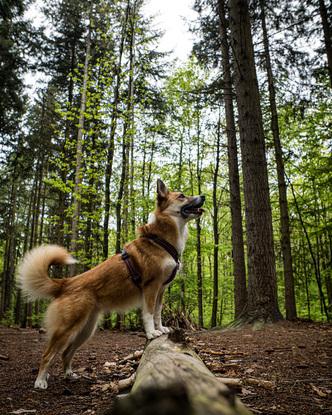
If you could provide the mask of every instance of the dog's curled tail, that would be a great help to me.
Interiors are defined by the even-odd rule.
[[[77,262],[68,252],[66,249],[57,245],[42,245],[26,253],[19,266],[18,271],[18,278],[20,286],[24,294],[31,299],[54,297],[58,295],[65,280],[49,278],[48,271],[49,266],[53,264],[73,264]]]

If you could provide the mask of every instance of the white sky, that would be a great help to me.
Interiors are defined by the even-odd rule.
[[[153,27],[162,31],[164,34],[160,41],[159,45],[160,51],[172,52],[170,58],[177,58],[180,62],[184,62],[188,58],[192,48],[193,42],[191,33],[189,33],[189,27],[188,22],[196,18],[198,14],[192,10],[194,0],[145,0],[143,11],[145,15],[149,17],[153,16]],[[37,0],[31,8],[27,11],[26,16],[34,22],[38,26],[45,22],[39,8],[43,4],[43,0]],[[39,75],[30,73],[25,76],[25,82],[30,89],[35,90]]]
[[[197,13],[192,10],[194,0],[145,0],[143,11],[145,15],[154,17],[153,24],[154,27],[163,31],[164,35],[160,42],[160,47],[161,51],[174,51],[174,56],[184,61],[188,56],[191,50],[193,42],[191,33],[189,33],[187,21],[191,21],[197,17]],[[39,26],[43,21],[42,15],[39,8],[43,4],[43,0],[37,0],[27,12],[26,16],[35,22]]]
[[[192,35],[189,33],[187,21],[192,20],[197,17],[197,13],[192,10],[194,0],[146,0],[145,5],[143,8],[145,16],[155,16],[154,23],[154,27],[165,32],[163,37],[160,42],[160,51],[174,51],[174,57],[178,58],[182,61],[186,60],[191,50],[193,42],[192,39]]]

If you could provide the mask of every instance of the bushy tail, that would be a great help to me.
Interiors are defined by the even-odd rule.
[[[54,297],[60,292],[63,280],[51,279],[48,275],[48,269],[51,264],[73,264],[77,262],[68,252],[65,248],[55,245],[42,245],[26,253],[19,266],[18,271],[18,279],[23,293],[31,299]]]

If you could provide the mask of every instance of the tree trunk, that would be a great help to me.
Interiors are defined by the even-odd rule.
[[[293,320],[297,318],[294,284],[293,270],[290,235],[289,218],[286,183],[282,148],[281,144],[276,99],[272,66],[270,58],[270,51],[267,28],[266,26],[265,5],[264,0],[260,0],[262,29],[265,57],[265,61],[267,73],[269,94],[269,99],[271,114],[271,127],[274,143],[277,172],[279,199],[280,219],[281,245],[283,261],[285,293],[285,307],[287,320]]]
[[[319,0],[319,9],[321,17],[323,28],[325,47],[326,52],[327,56],[328,68],[330,80],[331,88],[332,86],[332,31],[328,18],[328,14],[326,6],[324,0]]]
[[[80,111],[78,131],[77,137],[76,152],[75,181],[73,196],[73,215],[71,231],[71,240],[70,249],[74,254],[77,250],[78,246],[78,231],[79,219],[81,203],[80,199],[82,179],[82,158],[83,136],[87,92],[88,74],[90,56],[91,40],[91,27],[89,26],[86,44],[86,52],[84,65],[83,82],[81,97]],[[71,274],[75,273],[75,268],[74,265],[71,269]]]
[[[204,323],[203,296],[203,277],[202,264],[201,241],[201,218],[199,217],[196,221],[196,242],[197,264],[197,285],[198,307],[198,321],[199,327],[203,327]],[[200,136],[200,117],[198,114],[197,119],[197,143],[196,166],[196,173],[198,189],[198,194],[201,195],[201,167],[202,159],[201,155]]]
[[[143,355],[136,373],[136,379],[131,392],[126,398],[116,401],[114,409],[114,415],[136,415],[146,413],[158,413],[180,415],[220,415],[224,414],[233,415],[247,415],[252,414],[229,389],[226,385],[219,381],[207,368],[195,352],[188,347],[181,332],[177,331],[167,337],[162,336],[148,343]]]
[[[134,77],[134,61],[135,55],[134,51],[135,41],[135,37],[136,1],[132,9],[132,11],[128,2],[129,11],[128,11],[130,18],[131,24],[129,52],[129,76],[127,100],[124,124],[123,128],[122,151],[122,163],[120,181],[117,201],[116,206],[116,251],[118,254],[121,250],[122,240],[121,236],[122,232],[122,222],[121,218],[124,194],[126,190],[126,182],[128,178],[128,163],[129,151],[133,133],[133,99]]]
[[[230,63],[228,35],[227,32],[227,24],[225,6],[225,0],[219,0],[218,7],[220,27],[224,89],[224,97],[226,120],[229,181],[232,233],[233,266],[234,278],[234,290],[235,318],[238,318],[247,302],[246,274],[244,248],[242,218],[241,198],[238,161],[236,132],[234,116],[233,97],[232,83]]]
[[[119,50],[119,55],[116,73],[116,81],[115,85],[113,107],[111,121],[111,127],[107,152],[107,156],[105,176],[105,213],[103,227],[103,255],[104,259],[107,259],[109,255],[109,234],[110,204],[110,184],[113,166],[114,150],[114,142],[116,129],[117,127],[118,115],[119,95],[122,77],[122,60],[128,20],[129,14],[129,1],[126,10],[125,19],[122,30],[120,45]]]
[[[15,165],[14,172],[14,176],[12,179],[9,202],[9,209],[8,218],[4,226],[6,238],[3,261],[3,268],[1,288],[0,318],[4,317],[7,311],[11,309],[14,284],[15,256],[16,258],[15,252],[16,228],[15,224],[16,220],[17,198],[18,185],[17,183],[16,172],[17,168]]]
[[[219,260],[218,256],[219,254],[219,223],[218,219],[219,209],[217,194],[218,186],[219,166],[220,162],[220,143],[221,133],[220,118],[218,121],[217,133],[216,162],[214,171],[213,176],[213,193],[212,197],[213,203],[213,236],[214,240],[213,261],[213,291],[212,306],[211,327],[215,327],[217,324],[218,300],[219,294],[218,296],[219,287],[218,280],[219,268],[218,270]]]
[[[256,320],[269,321],[275,321],[282,318],[278,308],[276,273],[271,210],[263,128],[260,100],[255,64],[248,5],[247,0],[230,0],[229,4],[230,16],[231,42],[236,64],[236,80],[235,84],[238,106],[243,175],[246,218],[246,227],[248,254],[248,302],[241,315],[242,321],[252,322]]]
[[[55,239],[60,246],[64,245],[64,232],[66,200],[66,194],[63,190],[59,190],[58,195],[58,200],[56,212],[58,219],[55,226]],[[76,66],[76,40],[74,39],[71,45],[71,57],[70,72],[66,75],[69,79],[68,87],[67,106],[67,112],[72,107],[73,101],[73,96],[74,86],[73,77],[68,75],[73,74]],[[70,121],[67,115],[65,123],[65,130],[64,134],[65,138],[60,150],[60,157],[65,159],[67,155],[66,152],[66,147],[70,139],[72,126]],[[62,183],[66,182],[68,171],[67,173],[67,168],[62,165],[60,168],[60,175]],[[55,273],[58,278],[61,274],[61,271],[57,270]]]
[[[323,290],[321,276],[317,261],[306,226],[303,219],[297,200],[295,193],[294,188],[290,180],[288,180],[292,193],[296,210],[298,214],[302,229],[303,229],[312,261],[314,268],[316,280],[318,288],[323,311],[324,311],[327,321],[331,321],[331,316],[327,307]]]

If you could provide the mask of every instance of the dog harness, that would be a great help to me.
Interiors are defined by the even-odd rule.
[[[171,244],[165,240],[153,234],[145,235],[140,238],[146,238],[152,241],[164,249],[168,254],[172,256],[172,257],[176,263],[176,265],[171,273],[167,279],[163,284],[166,285],[173,281],[175,277],[180,266],[179,255],[177,249]],[[121,253],[121,258],[125,263],[129,272],[129,274],[134,284],[139,288],[141,288],[142,278],[139,272],[136,268],[128,252],[124,248]]]

